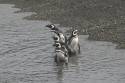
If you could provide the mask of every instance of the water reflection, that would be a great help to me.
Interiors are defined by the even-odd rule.
[[[76,66],[78,66],[78,62],[79,54],[78,56],[74,56],[69,58],[70,65],[71,64],[72,64]]]
[[[60,83],[64,82],[63,81],[63,77],[64,73],[63,74],[64,70],[63,72],[64,68],[64,67],[65,66],[62,65],[58,66],[57,71],[57,79],[59,82]]]
[[[61,64],[54,63],[54,70],[56,73],[56,78],[58,81],[58,83],[63,83],[63,79],[64,71],[65,67],[69,67],[67,66],[69,65]]]
[[[65,79],[65,75],[69,72],[73,72],[71,71],[74,70],[78,72],[79,72],[79,67],[78,60],[79,56],[74,56],[69,58],[69,63],[67,64],[60,63],[62,64],[58,63],[60,64],[54,63],[53,67],[54,65],[54,70],[56,73],[56,78],[58,81],[58,83],[64,83]]]

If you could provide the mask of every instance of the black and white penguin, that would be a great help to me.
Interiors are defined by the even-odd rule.
[[[59,42],[64,45],[65,45],[67,41],[67,38],[63,33],[56,31],[53,32],[58,35],[59,39]]]
[[[69,38],[67,42],[67,46],[70,56],[72,55],[76,55],[80,53],[80,48],[78,34],[78,30],[73,30],[70,37]]]
[[[54,24],[49,24],[45,26],[51,29],[51,31],[54,31],[63,32],[57,28]]]
[[[68,57],[69,59],[68,54],[68,53],[64,45],[63,47],[60,43],[56,43],[55,46],[56,47],[55,50],[55,62],[59,63],[64,62],[64,63],[68,63]]]
[[[59,42],[62,44],[66,44],[67,38],[60,29],[59,29],[53,24],[49,24],[45,26],[51,29],[51,33],[52,32],[56,33],[52,35],[54,36],[53,37],[54,41],[59,38]]]

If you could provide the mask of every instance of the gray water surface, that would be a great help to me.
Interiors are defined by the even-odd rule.
[[[125,50],[119,50],[115,49],[115,45],[110,42],[106,42],[92,41],[87,40],[87,36],[80,35],[79,39],[80,39],[81,50],[82,52],[81,54],[75,57],[71,57],[68,65],[61,66],[57,66],[54,62],[54,47],[52,47],[53,42],[51,36],[52,35],[49,31],[45,26],[47,24],[51,22],[41,21],[31,21],[23,19],[26,16],[28,16],[32,14],[32,13],[25,12],[21,13],[13,13],[20,10],[16,8],[12,8],[14,7],[14,5],[4,4],[0,4],[0,83],[125,83]]]

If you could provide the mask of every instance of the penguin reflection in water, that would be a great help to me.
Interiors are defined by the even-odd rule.
[[[64,63],[68,63],[68,57],[69,59],[68,52],[65,47],[66,46],[59,44],[61,43],[55,43],[55,48],[56,46],[55,51],[55,62],[59,63],[64,62]]]
[[[70,37],[69,38],[67,42],[67,46],[70,56],[79,54],[80,52],[80,48],[78,36],[78,30],[73,30]]]

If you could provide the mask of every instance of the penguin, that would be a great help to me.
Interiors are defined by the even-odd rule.
[[[55,50],[55,62],[60,63],[65,62],[63,63],[68,63],[68,57],[69,59],[68,54],[68,53],[64,45],[63,47],[60,43],[56,43],[55,46],[56,47]]]
[[[71,56],[72,55],[76,55],[80,53],[80,48],[78,34],[78,30],[73,30],[70,37],[69,38],[67,42],[67,48],[70,55]]]
[[[66,44],[67,38],[60,29],[59,29],[53,24],[49,24],[45,26],[49,28],[52,30],[50,31],[55,33],[53,36],[54,42],[55,40],[55,39],[59,38],[59,42],[62,44]]]
[[[61,30],[57,28],[54,24],[49,24],[45,26],[51,29],[51,31],[55,31],[62,32]]]
[[[64,45],[65,45],[67,41],[67,38],[63,33],[56,31],[53,32],[58,35],[59,39],[59,42]]]

